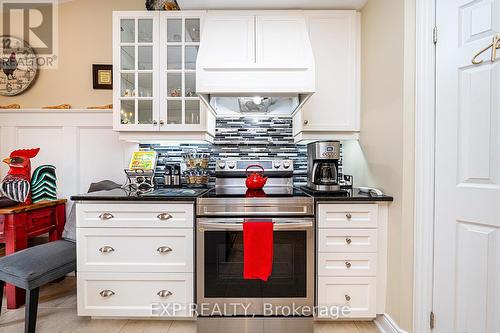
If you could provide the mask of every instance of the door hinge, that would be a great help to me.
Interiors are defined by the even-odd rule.
[[[434,329],[435,325],[435,316],[433,312],[430,312],[430,318],[429,316],[430,324],[430,328],[431,330]]]
[[[437,26],[434,26],[433,31],[433,43],[436,44],[437,44],[438,37],[437,34]]]

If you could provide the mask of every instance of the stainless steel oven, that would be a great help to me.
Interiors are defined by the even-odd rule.
[[[214,309],[218,309],[222,312],[214,315],[245,315],[249,316],[258,315],[281,315],[279,307],[299,308],[312,307],[314,303],[314,235],[313,231],[314,223],[314,217],[286,217],[274,218],[260,215],[257,219],[252,217],[251,221],[272,221],[274,225],[274,250],[272,274],[267,282],[256,280],[244,280],[243,275],[243,224],[246,217],[212,218],[198,218],[197,223],[197,300],[198,308],[203,307],[209,312]],[[213,313],[200,313],[204,315],[213,315]]]

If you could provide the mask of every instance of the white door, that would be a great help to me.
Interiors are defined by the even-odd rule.
[[[433,310],[435,314],[435,333],[500,333],[500,51],[493,63],[490,59],[492,55],[491,49],[479,57],[485,61],[476,65],[472,63],[474,54],[492,42],[492,38],[500,33],[500,0],[438,0],[437,5],[437,25],[438,29],[437,60],[436,195],[434,291]]]
[[[257,15],[255,28],[256,30],[256,63],[262,66],[282,67],[286,68],[292,66],[295,68],[307,68],[311,60],[307,51],[304,47],[304,43],[308,43],[308,37],[306,31],[306,23],[303,15],[290,13],[281,15]]]
[[[231,12],[209,12],[205,19],[203,32],[201,37],[203,42],[200,46],[200,52],[206,54],[204,63],[199,63],[196,65],[204,69],[233,66],[237,67],[246,66],[255,62],[255,32],[254,15]]]

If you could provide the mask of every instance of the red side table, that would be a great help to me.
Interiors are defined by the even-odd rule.
[[[6,255],[25,249],[28,245],[28,239],[44,234],[49,233],[49,241],[57,240],[61,238],[62,232],[66,221],[65,206],[67,199],[59,199],[61,200],[40,202],[29,205],[22,205],[0,209],[0,243],[5,243],[6,251]],[[25,291],[12,285],[6,284],[7,309],[16,309],[25,303]]]

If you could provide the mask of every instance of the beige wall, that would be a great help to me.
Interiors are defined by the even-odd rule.
[[[362,11],[362,118],[360,142],[344,142],[344,171],[353,174],[357,185],[368,185],[379,187],[396,198],[390,207],[387,312],[402,328],[410,332],[412,320],[413,248],[413,123],[413,105],[414,31],[410,27],[414,26],[414,0],[370,0]],[[25,108],[35,108],[46,105],[69,103],[75,108],[112,103],[112,94],[110,90],[92,90],[91,64],[95,63],[112,64],[112,10],[144,10],[144,0],[74,0],[61,4],[59,10],[59,66],[57,70],[42,70],[34,86],[28,92],[16,97],[0,97],[0,104],[18,103]]]
[[[112,90],[93,90],[92,85],[92,64],[112,64],[112,10],[144,10],[144,0],[76,0],[61,3],[59,7],[59,65],[57,69],[41,70],[38,79],[28,91],[18,96],[10,97],[0,96],[0,105],[8,103],[19,103],[22,108],[37,108],[43,106],[66,103],[71,104],[73,108],[83,108],[90,105],[102,105],[112,103]]]
[[[414,0],[370,0],[362,10],[362,93],[361,132],[359,142],[344,142],[344,168],[347,173],[353,173],[356,185],[365,185],[377,187],[394,196],[395,200],[390,206],[389,221],[387,312],[403,330],[411,332],[412,321],[413,259],[413,244],[414,130]]]

